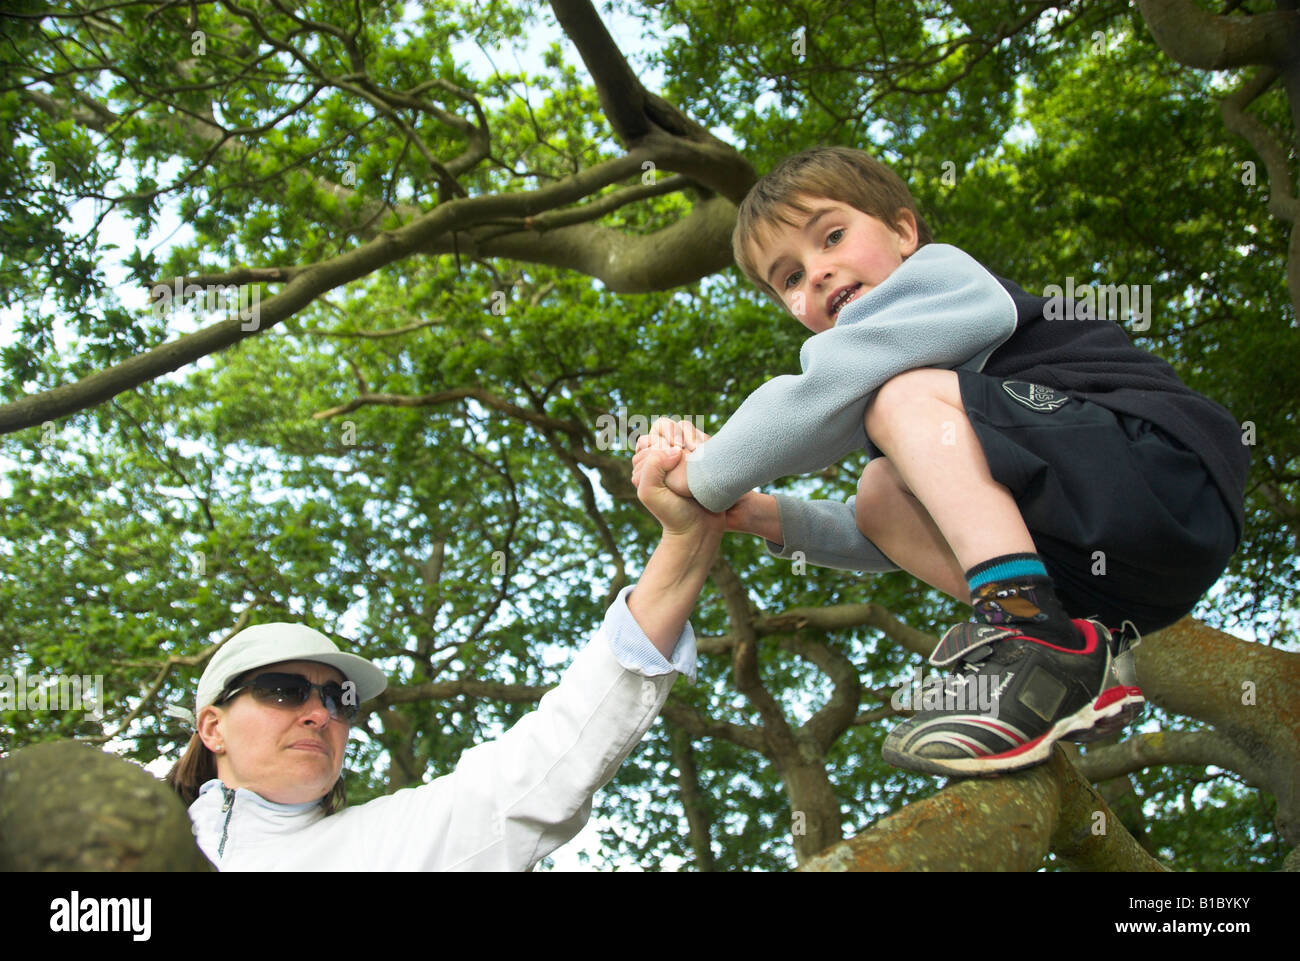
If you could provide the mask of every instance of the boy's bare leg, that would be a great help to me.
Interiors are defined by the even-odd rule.
[[[1077,628],[1055,594],[1055,587],[1008,489],[993,480],[984,453],[961,401],[958,376],[952,371],[922,369],[904,373],[885,384],[868,406],[864,422],[869,436],[892,466],[878,475],[896,474],[903,497],[886,498],[886,510],[859,512],[859,526],[892,558],[877,527],[890,537],[908,531],[929,565],[942,556],[934,544],[935,536],[948,546],[964,581],[968,574],[975,623],[957,625],[947,632],[936,653],[959,660],[951,669],[960,674],[963,693],[981,682],[991,686],[997,713],[967,702],[922,709],[889,733],[881,752],[888,762],[909,769],[941,774],[965,774],[1015,770],[1046,760],[1061,737],[1086,740],[1115,731],[1141,713],[1143,697],[1136,687],[1123,687],[1111,666],[1108,634]],[[902,509],[912,494],[934,531]],[[981,625],[1009,628],[1006,634],[984,634]]]
[[[920,502],[906,489],[900,476],[886,457],[871,460],[862,475],[855,505],[859,529],[892,561],[905,571],[963,603],[970,604],[970,595],[964,570],[937,526]]]
[[[891,379],[877,393],[866,410],[865,425],[871,440],[884,452],[905,487],[922,506],[963,572],[990,558],[1008,554],[1035,553],[1036,548],[1013,498],[1005,487],[993,480],[981,447],[962,405],[956,372],[926,368],[910,371]],[[874,532],[868,534],[895,562],[902,564],[878,539],[883,531],[909,521],[887,516],[863,519]]]

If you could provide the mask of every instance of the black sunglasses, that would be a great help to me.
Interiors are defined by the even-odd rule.
[[[351,681],[342,684],[332,681],[316,685],[300,674],[269,672],[257,676],[223,694],[215,703],[220,704],[226,703],[242,690],[248,689],[258,702],[288,709],[297,709],[306,703],[313,691],[318,692],[330,719],[351,722],[358,713],[355,686]]]

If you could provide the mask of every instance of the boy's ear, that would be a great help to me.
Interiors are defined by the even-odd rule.
[[[896,224],[893,228],[900,238],[900,252],[905,259],[918,249],[919,235],[915,216],[912,211],[906,208],[900,208],[896,213]]]

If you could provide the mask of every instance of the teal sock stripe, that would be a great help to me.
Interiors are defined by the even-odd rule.
[[[969,589],[973,592],[982,586],[988,583],[1015,577],[1031,576],[1048,577],[1045,565],[1041,561],[1024,559],[1005,562],[988,568],[979,572],[968,578]]]

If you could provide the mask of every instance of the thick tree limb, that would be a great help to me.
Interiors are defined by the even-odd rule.
[[[213,869],[196,845],[184,805],[169,787],[135,763],[76,742],[63,741],[26,746],[0,761],[0,871],[204,871]]]
[[[1280,831],[1290,844],[1300,844],[1300,769],[1295,760],[1300,754],[1300,654],[1246,642],[1187,617],[1173,625],[1149,636],[1134,650],[1136,673],[1147,697],[1160,707],[1206,722],[1248,756],[1278,802],[1277,820]]]
[[[720,554],[714,563],[711,576],[723,599],[731,625],[731,634],[737,639],[732,651],[733,665],[733,677],[737,688],[758,711],[763,723],[763,731],[774,760],[779,755],[793,755],[797,750],[793,732],[780,705],[763,684],[758,671],[757,658],[758,637],[752,626],[752,615],[749,598],[743,584]]]
[[[700,204],[696,212],[655,235],[622,238],[616,246],[605,242],[612,232],[575,222],[677,187],[680,179],[625,189],[570,212],[560,209],[621,180],[640,175],[649,161],[686,173],[737,201],[754,181],[754,171],[740,155],[664,101],[647,93],[631,72],[589,2],[557,2],[557,14],[584,53],[613,114],[614,127],[628,133],[629,153],[533,191],[452,200],[392,231],[379,232],[361,247],[315,265],[286,268],[242,268],[219,275],[222,279],[285,280],[285,289],[262,305],[256,323],[234,317],[138,355],[83,379],[0,407],[0,434],[34,426],[89,407],[274,326],[325,292],[415,252],[456,250],[467,231],[471,249],[481,241],[484,255],[518,257],[590,272],[615,290],[658,289],[680,285],[720,269],[730,261],[728,240],[735,209],[717,198]],[[476,126],[416,97],[321,74],[319,81],[351,91],[401,121],[390,104],[423,109],[467,136],[471,142],[461,166],[474,166],[486,155],[486,125],[475,97],[448,84],[449,91],[472,104],[481,123]],[[106,132],[120,120],[108,107],[67,104],[39,91],[24,89],[22,95],[51,115],[70,116],[86,128]],[[219,152],[235,148],[235,134],[199,116],[175,112],[171,122],[211,148],[200,168]],[[310,72],[318,70],[302,53],[269,34],[255,13],[228,3],[265,41],[291,55]],[[500,235],[500,223],[513,220],[534,228],[568,224],[540,234],[527,228],[518,236]],[[351,228],[375,223],[387,207],[352,214]],[[340,187],[322,181],[316,185],[338,195]]]
[[[1078,756],[1076,751],[1058,746],[1046,767],[1059,783],[1061,801],[1051,839],[1051,850],[1067,869],[1085,871],[1163,872],[1169,869],[1150,855],[1123,825],[1122,819],[1111,810],[1102,796],[1070,761]]]
[[[321,295],[420,250],[438,235],[502,216],[523,216],[573,201],[639,170],[640,154],[634,153],[609,161],[532,192],[455,200],[441,205],[402,228],[385,232],[366,244],[295,273],[280,293],[259,305],[258,316],[249,321],[236,316],[137,355],[78,381],[0,406],[0,435],[40,424],[86,408],[277,325]]]
[[[1269,177],[1269,210],[1274,217],[1289,223],[1295,223],[1300,204],[1291,186],[1286,147],[1262,121],[1247,111],[1248,105],[1277,80],[1278,72],[1271,67],[1257,72],[1236,91],[1221,101],[1220,108],[1225,126],[1248,142],[1263,161]]]
[[[1300,11],[1293,2],[1279,3],[1284,9],[1241,17],[1212,15],[1190,0],[1137,0],[1138,6],[1158,45],[1175,61],[1190,67],[1219,70],[1257,65],[1270,68],[1257,75],[1221,105],[1225,125],[1246,139],[1259,153],[1269,172],[1270,189],[1269,208],[1272,215],[1294,225],[1300,208],[1300,187],[1292,186],[1285,151],[1263,124],[1243,109],[1271,80],[1273,70],[1282,76],[1288,97],[1293,129],[1300,132]],[[1293,306],[1300,312],[1300,230],[1292,228],[1288,245],[1287,286]],[[1289,149],[1300,148],[1300,140]]]
[[[1050,849],[1072,867],[1086,870],[1161,871],[1166,869],[1148,855],[1126,831],[1101,798],[1072,765],[1064,750],[1059,745],[1047,765],[989,780],[959,780],[926,800],[910,804],[858,835],[831,847],[798,868],[802,871],[1033,871],[1039,868]],[[1095,824],[1104,833],[1093,834]]]
[[[754,614],[744,585],[720,555],[714,563],[711,576],[724,601],[731,626],[731,634],[736,640],[732,653],[734,684],[759,712],[767,755],[781,776],[791,804],[792,819],[791,834],[797,858],[802,862],[842,836],[840,805],[826,771],[824,754],[809,731],[793,730],[779,702],[763,684],[758,668],[757,654],[759,638],[753,627]],[[820,724],[823,735],[844,708],[838,702],[832,709],[830,722],[824,714]]]
[[[695,205],[688,215],[652,233],[636,236],[593,224],[577,224],[539,232],[526,230],[501,235],[498,228],[484,228],[436,238],[421,251],[428,254],[459,252],[482,258],[504,258],[571,269],[599,280],[614,293],[646,293],[686,285],[726,268],[732,263],[731,236],[735,221],[737,206],[724,198],[714,197]]]
[[[820,641],[783,637],[780,646],[810,661],[831,679],[833,687],[831,696],[823,706],[800,726],[799,735],[810,740],[813,752],[822,757],[846,730],[853,724],[861,697],[861,679],[857,668],[848,657],[830,644]]]
[[[1137,5],[1157,44],[1173,59],[1187,66],[1203,69],[1222,70],[1255,65],[1271,65],[1281,68],[1294,61],[1300,48],[1300,12],[1282,10],[1245,16],[1219,16],[1206,11],[1191,0],[1136,0]]]
[[[653,150],[655,164],[685,174],[738,204],[758,177],[749,162],[732,147],[722,142],[667,101],[645,89],[614,42],[589,0],[550,0],[558,22],[580,54],[596,86],[603,112],[620,140],[630,149],[641,147]]]

